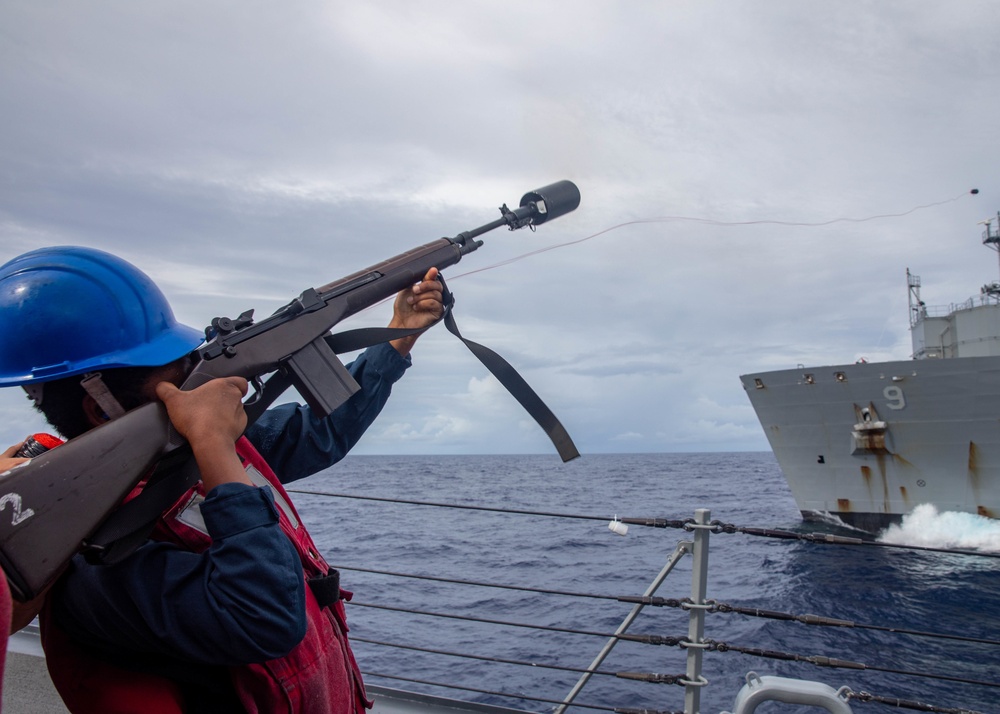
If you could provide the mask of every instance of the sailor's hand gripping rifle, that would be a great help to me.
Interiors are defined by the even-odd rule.
[[[181,389],[192,389],[218,376],[243,376],[257,388],[245,407],[251,424],[288,387],[294,385],[313,410],[326,415],[345,402],[359,388],[336,354],[400,336],[401,330],[357,330],[332,336],[329,331],[344,319],[387,298],[421,280],[432,266],[442,271],[482,245],[479,235],[503,226],[513,229],[536,226],[577,209],[581,197],[575,184],[563,180],[524,195],[517,209],[501,208],[501,218],[452,238],[440,238],[319,288],[309,289],[270,316],[254,323],[251,310],[234,319],[216,318],[206,331],[207,341],[196,351],[199,359]],[[126,495],[159,464],[172,463],[167,476],[152,484],[178,496],[198,476],[185,441],[172,429],[164,407],[159,401],[148,403],[0,475],[0,561],[16,600],[29,600],[50,584],[74,555],[93,544],[97,535],[115,543],[118,526],[108,528],[137,498],[115,511]],[[506,362],[494,354],[492,365],[482,356],[490,350],[463,339],[544,428],[565,461],[579,455],[562,426]],[[150,523],[168,504],[150,498],[143,517]],[[448,328],[458,336],[448,304],[445,311]]]

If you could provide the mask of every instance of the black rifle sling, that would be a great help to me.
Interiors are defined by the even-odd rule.
[[[504,358],[485,346],[464,338],[458,329],[453,313],[454,297],[448,289],[443,278],[438,276],[442,284],[445,309],[442,318],[448,330],[466,346],[521,405],[543,430],[550,439],[564,462],[572,460],[580,455],[567,431],[554,414],[514,368]],[[417,331],[386,328],[363,328],[329,336],[325,339],[335,353],[340,354],[421,332]]]
[[[448,330],[464,343],[467,347],[521,405],[549,437],[563,461],[569,461],[580,455],[567,431],[547,406],[528,384],[506,360],[490,349],[463,337],[459,331],[453,313],[454,297],[445,284],[443,277],[438,277],[442,284],[445,309],[442,318]],[[329,335],[324,339],[335,353],[340,354],[356,351],[378,344],[424,332],[430,327],[415,330],[396,328],[362,328]],[[279,395],[292,385],[291,379],[281,371],[271,376],[264,384],[260,394],[246,404],[248,418],[251,424],[268,408]]]
[[[554,414],[514,368],[502,357],[488,348],[465,338],[460,334],[451,308],[455,301],[445,286],[448,304],[444,317],[445,324],[448,330],[466,345],[466,346],[522,406],[543,430],[554,445],[564,463],[580,456],[579,452],[565,428]]]
[[[90,563],[108,564],[117,563],[138,548],[148,537],[158,517],[199,480],[200,475],[188,449],[179,450],[160,463],[143,492],[116,510],[84,545],[84,553]],[[442,319],[448,330],[465,344],[468,348],[521,405],[546,433],[564,462],[574,459],[580,455],[568,432],[536,393],[507,361],[489,348],[467,339],[460,334],[453,315],[454,299],[441,277],[445,309]],[[424,332],[430,327],[413,330],[398,328],[362,328],[329,335],[325,339],[335,353],[340,354],[359,350],[378,344]],[[266,381],[257,396],[246,403],[248,423],[253,424],[282,392],[292,385],[291,378],[282,372],[277,372]]]
[[[468,348],[521,405],[543,430],[555,447],[563,462],[567,462],[580,456],[579,452],[565,428],[554,414],[514,368],[502,357],[485,346],[464,338],[458,330],[453,315],[449,312],[445,317],[445,323],[448,330],[464,343]]]

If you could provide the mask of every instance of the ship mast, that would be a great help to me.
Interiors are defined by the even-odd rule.
[[[983,232],[983,244],[998,252],[998,260],[1000,260],[1000,211],[998,211],[997,218],[997,226],[993,227],[993,218],[980,222],[986,226]],[[984,285],[981,289],[981,293],[989,298],[993,298],[1000,301],[1000,281]]]
[[[911,329],[915,327],[922,319],[926,317],[926,306],[920,297],[920,290],[921,282],[920,277],[911,273],[908,267],[906,273],[908,290],[910,323]]]

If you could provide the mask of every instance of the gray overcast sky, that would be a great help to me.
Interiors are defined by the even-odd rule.
[[[494,231],[482,249],[446,271],[463,333],[506,356],[561,419],[582,452],[766,450],[767,443],[737,377],[758,370],[910,357],[905,269],[921,275],[928,305],[963,301],[1000,276],[997,257],[981,244],[979,221],[997,215],[1000,99],[1000,3],[992,1],[692,2],[612,1],[396,2],[133,1],[74,3],[7,0],[0,7],[0,242],[3,260],[47,244],[81,244],[114,252],[137,264],[161,285],[182,321],[200,328],[216,315],[266,314],[300,293],[426,242],[484,224],[527,191],[566,177],[582,190],[580,209],[533,232]],[[412,367],[358,453],[512,453],[553,451],[542,433],[456,339],[440,327],[420,340]],[[0,441],[10,444],[42,426],[18,388],[0,391]],[[385,324],[388,306],[379,306],[346,323],[350,327]],[[536,250],[587,238],[619,225],[589,240],[460,277]]]

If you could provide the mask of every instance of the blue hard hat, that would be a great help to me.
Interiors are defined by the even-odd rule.
[[[44,382],[107,368],[165,365],[187,354],[202,343],[205,333],[177,322],[164,295],[147,275],[126,261],[103,251],[83,247],[61,246],[30,251],[0,266],[0,387]]]

